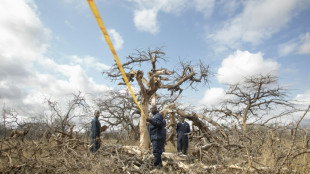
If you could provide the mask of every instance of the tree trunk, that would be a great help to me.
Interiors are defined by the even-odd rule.
[[[243,132],[247,132],[246,118],[246,116],[243,116],[242,120],[243,118],[242,122],[243,120]]]
[[[3,107],[3,112],[4,126],[4,135],[3,139],[7,138],[6,137],[7,132],[6,129],[6,115],[4,114],[6,114],[4,106]]]
[[[154,105],[156,105],[156,94],[155,92],[152,96],[151,103],[152,107]]]
[[[140,129],[140,148],[143,150],[148,150],[149,148],[150,140],[148,131],[146,123],[146,118],[141,115],[140,117],[140,121],[139,125]],[[145,116],[148,116],[148,100],[144,100],[142,104],[142,108],[144,112]]]

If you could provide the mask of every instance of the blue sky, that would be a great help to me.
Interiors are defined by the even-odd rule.
[[[217,0],[94,0],[105,25],[108,30],[121,62],[125,62],[125,57],[139,49],[144,50],[150,48],[164,47],[169,63],[160,65],[167,68],[173,68],[178,59],[196,62],[201,60],[210,65],[211,70],[215,75],[206,87],[200,86],[198,91],[186,91],[184,98],[196,105],[208,105],[217,104],[224,95],[225,84],[237,82],[247,75],[271,73],[280,77],[280,84],[291,90],[290,97],[294,99],[299,99],[306,104],[310,104],[310,23],[308,19],[310,15],[310,0],[304,0]],[[46,107],[45,98],[59,99],[70,94],[79,91],[90,94],[87,98],[90,100],[110,89],[116,89],[117,85],[113,84],[100,73],[108,68],[115,62],[102,35],[86,0],[55,0],[51,1],[31,0],[3,0],[0,5],[0,31],[1,35],[0,44],[0,101],[7,106],[35,112],[39,112]]]

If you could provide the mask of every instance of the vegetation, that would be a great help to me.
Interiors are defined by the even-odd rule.
[[[227,85],[226,98],[217,106],[212,107],[206,106],[200,110],[195,110],[191,106],[185,107],[179,99],[182,91],[181,86],[186,84],[190,86],[196,83],[200,83],[202,79],[207,77],[208,68],[201,65],[197,74],[189,64],[181,63],[183,71],[176,72],[162,69],[156,69],[156,62],[165,54],[159,50],[144,52],[138,52],[138,57],[129,56],[130,61],[124,64],[125,69],[131,71],[127,74],[131,79],[135,78],[141,90],[137,96],[147,114],[151,100],[155,98],[160,111],[167,121],[167,129],[166,150],[163,154],[164,168],[157,173],[289,173],[310,173],[310,162],[309,129],[299,125],[309,112],[310,106],[302,109],[292,101],[287,99],[288,92],[277,83],[277,77],[269,75],[259,75],[245,78],[243,82]],[[45,120],[29,122],[20,121],[20,115],[12,109],[3,106],[1,114],[0,135],[0,172],[15,173],[153,173],[152,162],[153,155],[147,139],[141,137],[146,136],[145,121],[134,102],[127,93],[112,91],[94,102],[102,113],[100,120],[105,126],[102,131],[109,127],[109,131],[102,132],[102,144],[100,150],[94,154],[89,151],[88,127],[89,123],[79,124],[74,121],[75,117],[81,119],[87,117],[91,120],[92,110],[81,93],[75,94],[63,107],[59,102],[47,100],[47,104],[51,109]],[[177,155],[175,144],[176,140],[175,133],[176,124],[180,116],[186,117],[192,123],[188,156]],[[133,70],[133,63],[149,62],[152,68],[148,75],[148,80],[144,79],[142,70]],[[115,80],[121,78],[114,68],[108,75]],[[156,91],[161,88],[169,89],[171,95],[161,95]],[[175,73],[175,78],[164,84],[163,80]],[[282,120],[286,120],[285,125]]]

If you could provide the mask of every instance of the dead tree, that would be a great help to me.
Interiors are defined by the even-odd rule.
[[[0,137],[3,136],[2,138],[5,139],[13,128],[14,127],[18,127],[25,124],[25,122],[21,117],[18,112],[14,109],[9,107],[7,107],[4,105],[2,109],[4,111],[0,113],[3,113],[3,125],[0,124]]]
[[[303,115],[296,124],[294,128],[294,134],[292,139],[290,136],[290,126],[281,126],[274,123],[273,124],[259,125],[252,125],[248,127],[248,132],[241,131],[233,125],[229,126],[224,124],[220,124],[205,113],[198,113],[185,109],[180,108],[172,103],[164,108],[161,112],[164,114],[174,114],[183,116],[192,121],[194,125],[198,127],[202,133],[202,137],[198,137],[200,142],[194,141],[194,148],[192,151],[192,155],[198,156],[200,160],[208,163],[212,162],[218,165],[224,164],[227,166],[232,165],[237,166],[242,163],[242,170],[245,172],[254,173],[260,171],[275,173],[275,172],[292,171],[293,167],[292,166],[293,163],[300,163],[297,157],[302,156],[304,157],[304,164],[307,164],[306,155],[309,151],[307,136],[306,132],[302,133],[298,128],[299,124],[309,110],[309,105],[308,107]],[[298,139],[295,132],[299,131],[299,137]],[[287,142],[291,142],[290,147],[287,146]],[[307,167],[305,167],[304,171],[308,171]],[[235,164],[237,160],[239,164]]]
[[[306,146],[302,149],[302,153],[297,151],[297,154],[295,151],[295,155],[292,155],[294,151],[293,149],[296,147],[296,140],[297,130],[302,120],[303,120],[310,109],[310,105],[309,105],[302,116],[300,118],[297,122],[294,128],[293,138],[289,149],[287,153],[283,159],[280,163],[277,170],[278,170],[277,173],[280,173],[280,168],[283,168],[284,165],[287,161],[291,160],[290,163],[298,156],[305,153],[310,153],[310,149]]]
[[[3,138],[6,138],[7,131],[6,128],[6,115],[5,104],[4,104],[2,109],[3,111],[3,125],[4,133]]]
[[[78,94],[73,94],[73,99],[70,99],[67,104],[67,108],[62,108],[60,103],[59,102],[48,99],[47,102],[52,112],[53,123],[57,130],[61,132],[65,133],[69,127],[71,132],[72,132],[74,126],[75,125],[71,124],[71,120],[78,117],[85,116],[79,112],[75,111],[79,109],[86,111],[87,111],[88,107],[89,107],[84,97],[80,91]]]
[[[218,115],[222,119],[229,118],[235,120],[237,125],[242,125],[243,130],[245,133],[247,129],[247,125],[259,124],[264,125],[275,119],[291,114],[296,111],[294,104],[287,99],[287,90],[279,86],[277,82],[278,78],[274,76],[270,75],[258,75],[250,77],[245,77],[245,80],[241,83],[233,84],[229,84],[228,90],[226,91],[226,95],[230,98],[222,101],[221,107],[213,109],[206,109],[204,113],[210,113],[214,115]],[[276,113],[275,108],[278,108]]]
[[[203,136],[209,139],[214,139],[211,141],[216,141],[218,138],[214,135],[212,135],[211,131],[207,125],[206,123],[209,123],[219,131],[223,138],[228,139],[228,136],[225,131],[223,127],[215,121],[205,115],[198,113],[193,112],[186,109],[183,109],[179,107],[174,103],[172,103],[168,105],[161,111],[162,115],[168,114],[168,113],[174,116],[175,115],[183,116],[184,117],[192,121],[194,125],[198,127],[201,132],[202,132]],[[174,122],[174,130],[176,126],[176,122]]]
[[[120,128],[120,126],[128,133],[133,132],[134,134],[134,138],[138,140],[138,126],[137,121],[139,117],[140,112],[138,108],[129,93],[125,92],[109,91],[104,97],[98,98],[95,102],[98,107],[102,113],[100,117],[101,120],[111,128],[115,127]]]
[[[140,89],[140,93],[142,97],[140,102],[142,106],[141,106],[146,116],[148,116],[149,104],[152,97],[159,89],[165,89],[169,91],[173,94],[178,92],[180,94],[183,88],[190,86],[194,88],[196,83],[206,83],[209,75],[208,67],[201,62],[199,62],[199,65],[195,66],[190,62],[187,63],[181,62],[179,66],[174,70],[169,70],[165,68],[157,68],[160,66],[158,64],[160,60],[165,60],[165,53],[160,49],[150,50],[145,51],[139,51],[138,49],[136,55],[131,55],[127,57],[128,61],[122,64],[124,69],[128,75],[129,81],[136,80],[137,83]],[[147,131],[146,122],[145,118],[141,115],[139,124],[140,128],[140,147],[145,150],[149,148],[149,136]],[[113,81],[116,80],[123,82],[122,77],[115,63],[112,68],[107,74]],[[142,67],[142,63],[144,68],[149,67],[149,69],[134,69],[138,66]]]
[[[126,137],[132,137],[136,140],[140,139],[139,138],[139,125],[140,111],[136,104],[131,96],[128,91],[124,92],[114,91],[110,91],[103,97],[99,98],[95,101],[102,114],[100,118],[103,122],[111,128],[117,127],[117,129],[123,130],[128,136]],[[176,96],[176,95],[171,96],[169,95],[160,95],[162,96],[157,98],[157,103],[159,106],[159,110],[163,110],[162,106],[166,106],[168,104],[172,103]],[[176,122],[174,117],[169,115],[163,114],[166,118],[167,122],[167,129],[172,126],[172,122]],[[137,94],[138,101],[141,99],[141,95]]]

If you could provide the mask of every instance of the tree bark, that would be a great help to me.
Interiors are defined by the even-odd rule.
[[[143,150],[147,150],[149,149],[150,139],[146,123],[146,118],[141,114],[140,118],[140,122],[139,126],[140,130],[140,148]],[[148,115],[148,101],[149,101],[148,99],[144,99],[143,103],[142,104],[142,108],[144,113],[147,118]]]

